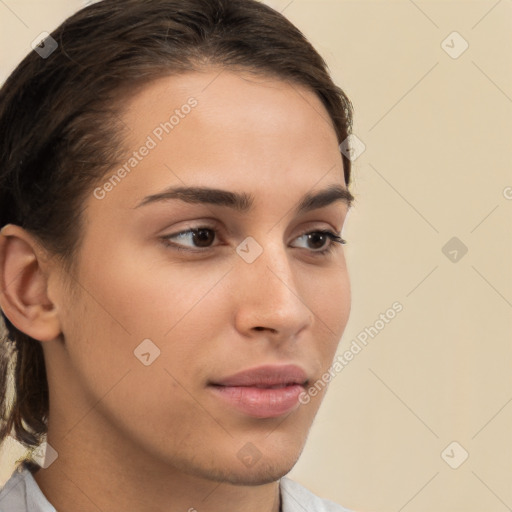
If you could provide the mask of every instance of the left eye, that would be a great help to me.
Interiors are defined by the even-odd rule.
[[[189,229],[178,233],[162,237],[162,240],[166,246],[174,249],[194,252],[194,249],[209,249],[216,237],[217,231],[213,228],[203,226],[196,228]],[[306,244],[304,248],[309,249],[314,253],[319,253],[323,254],[334,249],[335,243],[344,244],[347,242],[333,232],[328,230],[318,230],[304,233],[295,239],[298,240],[304,240]],[[326,248],[325,247],[327,241],[330,241]],[[188,246],[182,242],[189,242]],[[308,248],[307,244],[314,245]]]
[[[297,238],[297,240],[301,239],[305,239],[306,244],[310,243],[316,247],[313,248],[313,252],[318,252],[322,254],[328,251],[333,250],[336,243],[343,244],[347,242],[336,234],[328,230],[320,230],[318,231],[313,231],[305,233]],[[325,243],[330,240],[330,244],[325,248]]]

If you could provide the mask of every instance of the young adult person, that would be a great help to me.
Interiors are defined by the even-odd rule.
[[[195,511],[286,512],[346,510],[285,477],[297,461],[326,390],[316,385],[327,374],[350,313],[350,286],[341,233],[353,197],[349,190],[351,161],[338,148],[351,132],[352,106],[342,90],[333,83],[323,60],[297,28],[278,12],[254,0],[103,0],[72,15],[15,69],[0,91],[0,305],[8,333],[1,343],[0,393],[1,439],[10,434],[35,452],[18,468],[0,493],[1,512],[162,512]],[[14,395],[8,393],[11,369]]]

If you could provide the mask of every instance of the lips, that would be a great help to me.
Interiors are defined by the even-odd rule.
[[[307,384],[307,376],[304,370],[297,366],[291,365],[270,366],[269,365],[243,371],[217,381],[213,382],[214,385],[227,386],[240,386],[264,388],[281,387],[294,384],[303,385]]]
[[[262,366],[240,372],[210,383],[210,388],[217,398],[246,415],[258,418],[268,418],[280,416],[290,412],[299,405],[298,397],[308,383],[307,373],[297,365],[286,365]]]

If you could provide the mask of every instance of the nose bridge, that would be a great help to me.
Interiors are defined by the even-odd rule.
[[[248,273],[248,281],[251,282],[253,287],[257,287],[259,292],[269,291],[273,291],[273,296],[277,299],[287,298],[292,292],[290,288],[297,294],[295,288],[293,272],[285,249],[281,244],[271,241],[267,237],[267,243],[261,246],[260,253],[251,263],[247,263],[243,269],[244,273]]]
[[[244,290],[242,294],[243,298],[238,304],[238,314],[247,328],[262,327],[289,333],[299,330],[306,325],[311,322],[312,313],[303,302],[300,291],[297,287],[296,276],[283,243],[266,239],[267,243],[257,246],[255,240],[250,240],[245,248],[247,252],[241,254],[250,254],[252,250],[260,253],[252,252],[253,260],[248,259],[243,261],[238,261],[237,273]]]

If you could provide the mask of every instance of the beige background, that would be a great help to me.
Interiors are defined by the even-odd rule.
[[[321,495],[358,511],[499,512],[512,509],[512,335],[512,180],[510,150],[512,135],[512,0],[468,1],[275,0],[268,3],[282,12],[304,32],[326,59],[337,83],[345,90],[355,106],[354,132],[367,148],[354,162],[353,192],[357,200],[344,233],[353,293],[352,314],[339,349],[342,354],[365,328],[373,325],[396,300],[404,307],[334,379],[303,454],[290,476]],[[30,42],[42,31],[50,31],[84,2],[0,0],[0,80],[30,49]],[[0,451],[0,483],[8,477],[19,450],[12,444]],[[442,249],[455,236],[469,251],[452,262]],[[462,37],[470,46],[456,59],[447,54],[461,50]],[[456,470],[449,467],[460,462],[465,449],[470,455]],[[443,452],[454,440],[459,444]]]

